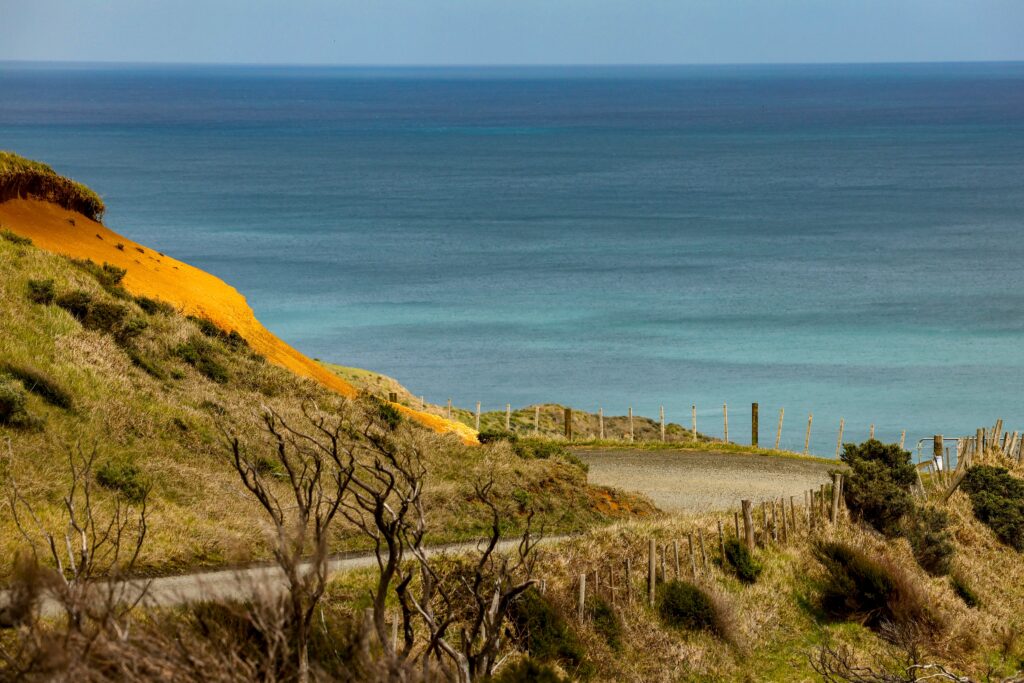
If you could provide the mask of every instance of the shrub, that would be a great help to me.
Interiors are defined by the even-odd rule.
[[[18,365],[11,363],[0,363],[0,370],[4,371],[16,379],[21,381],[26,390],[40,397],[48,403],[59,408],[71,410],[74,402],[70,393],[66,390],[52,377],[46,373],[30,365]]]
[[[171,304],[160,300],[138,295],[134,300],[137,305],[146,313],[151,315],[156,314],[161,314],[168,315],[174,313],[175,309]]]
[[[723,565],[731,569],[740,581],[749,584],[755,583],[762,571],[762,567],[752,555],[745,543],[736,538],[730,538],[725,541],[725,555]]]
[[[859,445],[845,444],[841,458],[850,468],[844,483],[844,499],[851,512],[888,537],[899,535],[901,519],[912,509],[911,487],[916,481],[916,473],[908,452],[893,444],[883,444],[876,440],[869,440]]]
[[[56,305],[66,310],[70,314],[81,322],[86,316],[92,301],[92,295],[84,291],[79,290],[66,293],[56,298],[55,301]]]
[[[491,678],[492,683],[568,683],[568,679],[564,678],[551,666],[527,657],[522,659],[515,663],[500,670],[498,674]]]
[[[71,263],[93,276],[96,281],[106,290],[123,298],[129,298],[123,291],[120,286],[123,279],[127,272],[127,270],[105,262],[100,266],[90,259],[71,259]]]
[[[196,324],[202,334],[207,337],[220,340],[233,349],[238,349],[248,346],[247,342],[237,331],[233,330],[229,333],[224,331],[209,319],[191,315],[185,317]]]
[[[18,235],[9,230],[5,229],[0,232],[0,237],[7,241],[17,245],[32,245],[32,239]]]
[[[953,555],[955,551],[948,527],[949,516],[947,512],[933,507],[917,508],[909,518],[906,531],[914,556],[920,566],[931,575],[944,575],[949,573]]]
[[[49,305],[54,301],[55,295],[54,283],[53,279],[40,280],[30,279],[27,283],[27,297],[33,303],[44,305]]]
[[[924,636],[937,634],[945,628],[941,617],[931,609],[929,599],[925,589],[916,578],[908,575],[893,564],[875,559],[859,549],[841,542],[824,542],[816,545],[813,550],[814,555],[827,571],[820,585],[820,608],[831,619],[856,622],[877,630],[891,623],[899,629]]]
[[[980,521],[990,527],[1000,541],[1019,551],[1024,551],[1024,481],[1013,476],[1005,468],[982,465],[971,467],[967,472],[962,485],[970,497],[975,517]]]
[[[611,605],[604,598],[596,597],[589,606],[589,614],[595,631],[601,635],[610,648],[615,651],[621,650],[623,642],[623,627],[619,615]]]
[[[715,632],[715,607],[711,598],[704,590],[688,582],[673,580],[660,585],[657,607],[659,616],[666,625],[687,630],[702,630]]]
[[[100,466],[96,472],[97,483],[104,487],[118,492],[127,500],[131,502],[140,502],[145,498],[148,487],[139,469],[133,464],[121,461],[107,461]]]
[[[175,354],[207,378],[218,383],[226,383],[229,378],[227,368],[222,365],[218,359],[216,350],[212,345],[201,337],[194,336],[175,349]]]
[[[15,380],[0,375],[0,424],[15,427],[23,427],[29,425],[30,419],[26,406],[27,395],[23,387]]]
[[[975,608],[980,605],[980,600],[975,592],[971,588],[964,578],[957,574],[952,574],[950,578],[951,587],[957,595],[964,603],[967,607]]]
[[[89,307],[85,317],[81,320],[83,327],[101,332],[115,335],[128,313],[128,308],[120,304],[94,300]]]
[[[115,340],[119,345],[124,346],[128,345],[144,331],[148,326],[148,322],[140,318],[131,318],[122,322],[113,332]]]
[[[518,436],[513,432],[501,429],[503,430],[484,430],[478,433],[478,439],[481,444],[485,444],[502,441],[516,442],[518,440]]]
[[[589,675],[590,667],[586,661],[583,647],[576,635],[557,611],[543,595],[532,587],[520,595],[510,606],[509,619],[519,645],[535,659],[546,662],[555,661],[561,662],[565,667],[577,670],[582,675]]]

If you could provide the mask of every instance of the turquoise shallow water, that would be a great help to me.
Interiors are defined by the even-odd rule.
[[[547,400],[623,414],[628,406],[651,416],[664,404],[670,418],[689,422],[689,405],[697,403],[701,430],[721,434],[721,405],[729,401],[731,437],[749,438],[749,402],[761,402],[762,441],[773,440],[778,407],[786,406],[785,445],[801,446],[808,412],[814,411],[814,450],[831,454],[841,416],[849,439],[863,439],[873,422],[882,438],[962,434],[1002,416],[1011,429],[1024,426],[1020,395],[1024,374],[1024,68],[1022,64],[462,70],[166,67],[76,67],[0,64],[0,146],[46,161],[97,189],[107,199],[109,226],[218,275],[239,287],[267,326],[309,355],[389,373],[429,400],[498,408]]]

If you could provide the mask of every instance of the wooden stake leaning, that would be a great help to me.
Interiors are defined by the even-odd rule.
[[[811,429],[813,418],[813,414],[809,414],[806,431],[805,440],[804,455],[808,455],[809,451],[809,444],[811,433]]]
[[[835,456],[837,460],[840,454],[840,450],[842,445],[842,440],[844,428],[844,419],[841,417],[837,441],[836,451]]]
[[[776,440],[775,441],[775,450],[778,450],[780,446],[781,436],[783,426],[784,412],[784,408],[780,408]]]

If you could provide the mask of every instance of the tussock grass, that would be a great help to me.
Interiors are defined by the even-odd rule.
[[[0,151],[0,202],[11,199],[32,197],[55,203],[67,209],[78,212],[96,221],[101,221],[105,208],[103,201],[96,193],[84,185],[59,175],[48,165],[25,158],[12,152]]]

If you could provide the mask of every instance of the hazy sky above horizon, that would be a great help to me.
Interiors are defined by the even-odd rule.
[[[429,65],[837,62],[1024,60],[1024,2],[1013,0],[309,0],[31,0],[0,0],[0,60]]]

